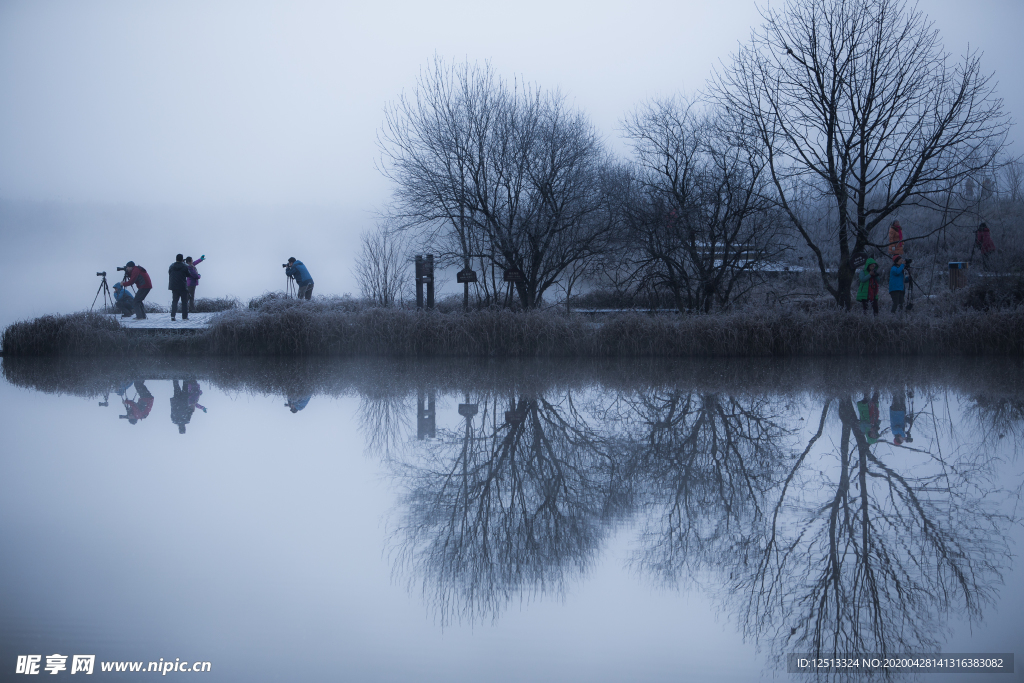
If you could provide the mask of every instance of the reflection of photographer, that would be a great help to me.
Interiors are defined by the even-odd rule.
[[[130,424],[135,425],[140,419],[146,419],[151,411],[155,400],[153,395],[145,385],[145,379],[134,381],[134,387],[138,395],[136,400],[128,399],[126,393],[122,393],[122,402],[126,409],[126,414],[118,417],[124,419],[128,419]],[[122,391],[126,392],[127,388]]]
[[[290,257],[287,263],[281,265],[286,268],[285,273],[288,277],[296,281],[298,288],[297,298],[302,299],[310,300],[314,283],[307,269],[302,262]]]
[[[890,271],[889,278],[889,291],[892,302],[891,313],[895,314],[899,310],[904,309],[905,291],[907,283],[911,280],[911,276],[908,269],[912,259],[906,259],[905,261],[901,255],[897,254],[893,258],[893,265]]]
[[[114,303],[116,307],[122,313],[121,317],[130,317],[133,313],[134,297],[119,281],[113,285],[114,295]]]

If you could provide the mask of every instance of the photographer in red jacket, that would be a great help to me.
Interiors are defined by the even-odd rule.
[[[132,261],[128,261],[123,269],[125,273],[122,283],[125,288],[134,284],[137,288],[137,294],[135,295],[133,308],[136,315],[136,319],[146,319],[146,315],[143,301],[152,289],[152,281],[145,268],[138,266]]]

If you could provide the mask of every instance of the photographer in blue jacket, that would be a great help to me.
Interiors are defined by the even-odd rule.
[[[307,269],[302,262],[290,257],[287,263],[282,266],[286,268],[285,274],[296,281],[298,288],[297,298],[309,300],[311,298],[314,282]]]

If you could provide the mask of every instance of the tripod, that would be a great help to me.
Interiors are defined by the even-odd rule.
[[[297,286],[295,281],[292,276],[288,275],[286,278],[286,296],[290,298],[297,297]]]
[[[106,273],[102,272],[96,274],[102,278],[90,309],[92,311],[101,293],[103,294],[103,304],[104,310],[114,307],[114,301],[109,289],[106,277]]]
[[[905,310],[909,312],[913,309],[914,304],[913,299],[915,279],[912,275],[908,267],[906,277],[907,301],[906,300]]]

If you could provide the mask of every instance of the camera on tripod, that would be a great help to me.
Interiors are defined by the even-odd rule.
[[[126,270],[125,267],[116,267],[116,270],[119,271],[124,271]]]
[[[110,293],[106,277],[106,271],[97,271],[95,276],[102,278],[90,309],[92,311],[95,306],[97,301],[102,294],[103,300],[104,310],[114,306],[114,300]]]
[[[910,266],[913,260],[914,259],[909,258],[905,258],[907,259],[904,259],[904,263],[906,266]]]
[[[288,268],[289,266],[288,262],[280,265],[282,266],[280,267],[284,268]]]

